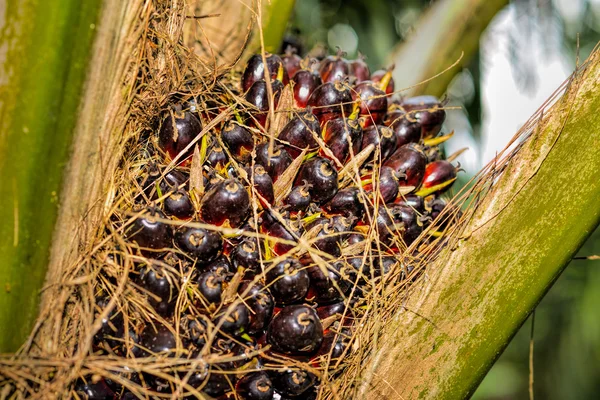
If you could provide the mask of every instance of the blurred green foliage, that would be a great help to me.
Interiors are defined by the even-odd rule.
[[[534,342],[534,396],[539,399],[595,399],[600,397],[600,268],[600,261],[586,260],[574,260],[538,306],[535,317]],[[421,14],[433,0],[303,0],[297,2],[289,32],[300,39],[306,51],[318,44],[327,45],[332,53],[338,45],[352,57],[356,57],[359,51],[367,57],[367,61],[372,69],[378,69],[385,66],[387,56],[398,43],[408,38],[413,27]],[[511,7],[518,7],[519,28],[510,33],[512,44],[510,57],[513,75],[524,91],[532,90],[538,84],[535,70],[531,66],[527,37],[534,31],[543,36],[551,30],[560,31],[560,50],[574,69],[577,59],[585,60],[600,39],[600,2],[595,0],[513,0]],[[530,318],[486,377],[473,398],[481,400],[528,398],[529,372],[529,346],[531,330]],[[472,79],[473,89],[469,97],[459,101],[471,126],[469,130],[475,142],[479,141],[481,118],[481,66],[478,54],[465,70]],[[580,255],[600,254],[600,228],[580,250]]]

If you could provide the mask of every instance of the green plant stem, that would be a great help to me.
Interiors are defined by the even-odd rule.
[[[397,314],[387,322],[377,347],[373,351],[363,386],[367,399],[395,398],[412,399],[463,399],[472,394],[489,369],[517,331],[600,221],[600,116],[597,111],[600,106],[600,53],[592,54],[586,68],[572,80],[566,92],[537,126],[531,137],[508,164],[496,185],[485,197],[466,227],[456,248],[446,248],[437,263],[427,267],[427,278],[420,291],[411,296],[407,304],[400,305]]]
[[[414,33],[406,42],[399,44],[388,60],[395,64],[394,77],[396,90],[407,89],[401,93],[408,95],[425,94],[440,96],[444,93],[451,80],[472,57],[477,52],[481,35],[492,19],[504,6],[508,4],[508,0],[441,0],[432,5],[421,18],[414,28]],[[449,70],[434,79],[425,82],[453,65],[457,60],[461,61]]]
[[[3,18],[0,22],[0,125],[0,238],[0,352],[14,351],[24,341],[36,316],[40,290],[44,280],[49,254],[49,246],[56,218],[58,195],[64,165],[67,161],[72,131],[74,126],[90,48],[94,35],[96,19],[100,8],[101,0],[9,0],[4,3]]]

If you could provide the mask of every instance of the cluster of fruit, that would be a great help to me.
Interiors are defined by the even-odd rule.
[[[153,311],[153,323],[125,317],[117,308],[104,319],[95,341],[95,349],[124,357],[175,357],[198,361],[194,370],[172,370],[171,375],[209,396],[220,398],[259,399],[316,399],[319,371],[339,372],[352,335],[353,321],[360,316],[365,294],[393,268],[403,268],[403,279],[412,278],[411,265],[400,265],[398,259],[446,206],[441,196],[456,179],[456,168],[442,156],[438,146],[451,135],[439,136],[446,115],[442,104],[434,97],[397,98],[390,69],[371,73],[363,59],[348,61],[340,54],[309,62],[290,52],[282,56],[268,54],[252,56],[244,70],[233,106],[233,116],[202,136],[203,128],[215,118],[193,100],[180,102],[161,117],[154,149],[158,161],[149,162],[140,180],[139,202],[145,205],[123,227],[137,264],[131,281]],[[99,382],[79,381],[75,390],[88,398],[134,397],[115,380],[105,379]],[[177,386],[168,378],[130,371],[126,378],[154,392],[171,393]],[[110,302],[106,293],[97,294],[97,316]],[[206,363],[207,356],[222,355],[227,361]],[[276,119],[283,115],[286,119],[276,133]],[[164,166],[170,163],[177,166],[168,170]],[[281,107],[286,95],[289,103]]]

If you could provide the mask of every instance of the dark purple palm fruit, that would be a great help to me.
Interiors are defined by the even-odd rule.
[[[278,137],[283,144],[285,148],[292,158],[298,157],[304,149],[308,149],[308,151],[314,151],[320,146],[314,137],[320,134],[320,123],[312,112],[306,112],[297,115],[283,128]]]
[[[140,248],[155,249],[159,249],[169,247],[171,240],[171,229],[169,225],[157,220],[157,218],[165,219],[165,216],[159,209],[151,207],[145,210],[126,230],[126,238],[136,243]]]
[[[337,55],[333,56],[331,55],[327,57],[322,61],[321,60],[319,71],[321,78],[324,83],[340,81],[345,79],[349,76],[350,72],[350,65],[348,61],[343,57],[344,53],[339,49]]]
[[[117,336],[121,330],[123,332],[123,315],[119,311],[117,306],[115,306],[108,315],[102,318],[102,325],[95,337],[100,340],[104,339],[105,336]],[[110,301],[110,297],[103,297],[96,297],[96,306],[94,310],[95,319],[98,319],[108,305]]]
[[[169,155],[171,159],[175,159],[179,153],[183,151],[202,131],[202,126],[198,118],[188,111],[175,111],[172,115],[170,114],[164,119],[161,125],[159,133],[159,147]],[[178,161],[182,162],[191,156],[193,152],[193,147],[186,151]]]
[[[274,371],[272,374],[272,379],[273,385],[277,393],[290,398],[304,399],[309,400],[308,394],[309,394],[311,388],[313,388],[316,382],[316,376],[306,371],[289,369],[282,371]]]
[[[359,53],[358,59],[351,61],[350,65],[351,75],[356,78],[356,83],[360,83],[364,81],[369,80],[370,76],[370,70],[365,60],[365,56]]]
[[[317,239],[314,242],[314,247],[337,258],[341,253],[340,243],[343,238],[337,228],[330,220],[324,218],[315,224],[311,224],[307,229],[307,231],[312,230],[315,226],[320,225],[321,228],[316,235]]]
[[[243,126],[234,121],[229,121],[221,131],[221,139],[223,143],[227,148],[235,160],[242,163],[246,163],[250,160],[252,151],[254,147],[254,141],[252,133]]]
[[[277,304],[290,304],[302,300],[308,292],[310,283],[308,274],[299,261],[294,258],[286,258],[267,269],[265,280],[274,299]]]
[[[392,129],[381,125],[373,126],[363,129],[363,136],[361,150],[363,150],[371,144],[379,148],[380,160],[384,161],[388,159],[399,146],[397,144],[397,139]],[[376,153],[374,150],[370,158],[374,158]]]
[[[426,155],[412,144],[401,146],[383,165],[390,167],[395,171],[403,175],[403,177],[399,179],[400,186],[412,186],[417,188],[421,185],[425,172],[427,160]]]
[[[308,68],[304,68],[296,72],[293,78],[294,98],[297,107],[304,109],[308,104],[309,99],[316,88],[322,85],[322,81],[319,75],[313,71],[310,65]]]
[[[288,47],[285,52],[285,54],[281,57],[283,65],[287,73],[287,76],[290,78],[294,77],[296,73],[301,69],[302,58],[298,55],[294,49],[290,47]]]
[[[77,393],[77,398],[91,400],[100,400],[113,399],[117,396],[109,387],[104,380],[93,382],[91,376],[88,376],[87,379],[81,379],[76,382],[73,388],[73,392]]]
[[[169,328],[164,325],[154,324],[148,324],[144,329],[141,336],[141,344],[144,349],[144,351],[148,356],[153,355],[166,355],[173,358],[177,352],[177,341],[173,332]]]
[[[311,199],[309,189],[310,185],[306,183],[302,184],[303,185],[293,187],[289,194],[284,198],[283,203],[287,209],[291,212],[297,212],[306,211],[310,205]]]
[[[421,124],[423,140],[436,136],[440,131],[443,123],[446,117],[446,113],[440,101],[435,96],[416,96],[418,97],[407,98],[403,99],[402,108]]]
[[[302,165],[294,184],[296,186],[307,183],[311,186],[308,188],[312,201],[318,204],[325,203],[335,196],[338,190],[338,176],[337,171],[333,167],[331,162],[327,159],[319,157],[314,157]]]
[[[353,103],[351,91],[346,83],[338,81],[334,83],[325,83],[316,88],[309,99],[308,104],[312,109],[321,124],[331,119],[343,117],[348,117],[352,114]]]
[[[214,144],[216,145],[211,146],[207,154],[206,161],[209,165],[218,170],[222,169],[229,161],[229,159],[223,148],[218,144]]]
[[[218,258],[211,262],[207,264],[196,264],[195,267],[199,270],[213,271],[220,275],[227,277],[233,275],[234,271],[230,261],[227,256],[222,254]]]
[[[208,264],[216,259],[220,254],[223,248],[223,240],[221,236],[218,232],[201,228],[182,226],[175,233],[175,243],[180,250],[194,258],[198,266]]]
[[[256,151],[256,164],[262,165],[274,182],[280,177],[293,161],[288,152],[278,143],[274,143],[270,153],[270,143],[267,141],[257,146]]]
[[[265,72],[262,54],[256,54],[250,58],[247,64],[242,77],[242,91],[244,92],[248,91],[255,82],[265,79]],[[266,53],[265,55],[267,68],[272,82],[279,79],[284,85],[288,83],[289,80],[288,75],[282,60],[278,55]]]
[[[243,376],[236,384],[236,394],[243,400],[272,400],[274,392],[273,385],[267,373],[263,371],[259,371],[257,372],[252,372]]]
[[[335,118],[324,123],[322,137],[335,158],[342,164],[346,164],[351,158],[359,153],[362,145],[362,138],[363,134],[362,129],[357,120],[348,118]],[[322,156],[327,156],[325,152],[321,150]]]
[[[187,189],[187,183],[189,180],[189,176],[187,173],[177,169],[171,169],[170,171],[166,172],[164,176],[161,180],[159,186],[163,194],[167,193],[169,190],[178,189]]]
[[[379,181],[379,192],[385,204],[393,202],[397,197],[399,192],[401,175],[390,167],[386,166],[382,166],[380,170]]]
[[[184,314],[180,320],[180,324],[181,330],[189,341],[194,344],[197,348],[202,349],[210,339],[211,334],[210,327],[211,323],[209,318],[207,316],[203,315],[194,316],[190,314]]]
[[[252,115],[256,120],[260,126],[265,126],[269,109],[269,105],[267,83],[263,80],[255,82],[250,88],[246,94],[245,98],[247,102],[257,108],[257,111],[252,112]],[[277,80],[271,81],[271,85],[273,96],[273,107],[276,108],[283,89],[282,83]]]
[[[249,180],[253,185],[257,193],[269,203],[265,204],[261,198],[260,200],[263,207],[268,207],[268,205],[273,205],[275,200],[274,193],[273,180],[262,165],[256,164],[253,170],[253,172],[250,176],[250,168],[246,169],[249,174]]]
[[[295,244],[287,243],[283,243],[282,240],[295,243],[301,236],[302,232],[300,224],[296,221],[288,218],[284,218],[283,222],[275,221],[265,228],[266,232],[270,237],[269,240],[271,244],[272,250],[276,255],[284,255],[295,247]]]
[[[340,268],[341,263],[335,263],[324,271],[319,265],[314,265],[308,268],[311,285],[308,298],[312,299],[319,304],[324,304],[334,302],[342,301],[352,288],[352,284],[348,275],[344,275],[335,268]]]
[[[392,77],[392,73],[394,68],[394,65],[385,70],[378,70],[374,72],[371,76],[371,80],[378,88],[382,90],[389,95],[393,93],[395,89],[395,85],[394,80]]]
[[[415,194],[406,194],[408,195],[399,196],[396,201],[397,204],[401,204],[413,208],[417,213],[424,214],[425,210],[424,198]]]
[[[210,224],[221,226],[227,226],[235,228],[241,226],[249,215],[250,209],[250,197],[245,187],[236,179],[227,179],[215,184],[204,196],[200,208],[200,213],[202,220]]]
[[[249,322],[249,313],[248,308],[241,301],[240,303],[228,305],[224,305],[219,313],[215,316],[215,325],[220,327],[221,331],[228,334],[238,336],[244,332]]]
[[[377,240],[385,244],[389,244],[391,238],[394,233],[394,222],[391,213],[385,205],[379,204],[376,209],[371,208],[368,214],[365,212],[365,222],[367,226],[373,226],[375,231],[377,234]],[[373,224],[370,220],[375,217],[375,221]]]
[[[457,173],[457,168],[451,163],[445,160],[440,160],[429,163],[426,167],[422,185],[422,189],[427,189],[434,190],[436,186],[438,189],[428,194],[434,194],[439,195],[447,191],[452,185],[456,179]]]
[[[144,193],[147,197],[152,198],[152,194],[155,193],[156,182],[160,179],[161,175],[161,171],[159,167],[154,162],[150,162],[144,166],[141,175],[137,179],[138,184]]]
[[[462,211],[459,209],[455,209],[453,205],[447,203],[444,199],[440,198],[435,198],[430,203],[426,205],[427,213],[435,223],[438,229],[444,230],[454,221],[458,221],[462,215]],[[447,207],[453,207],[449,210],[453,212],[445,212],[443,216],[437,222],[436,220],[445,209]]]
[[[319,348],[323,337],[323,329],[320,321],[314,309],[306,305],[291,305],[283,308],[278,314],[274,316],[267,330],[267,343],[270,344],[275,351],[292,355],[300,355],[312,353]]]
[[[397,148],[409,143],[419,143],[422,138],[421,125],[417,120],[410,115],[403,112],[404,111],[397,110],[387,115],[385,123],[393,130],[397,143]]]
[[[251,335],[262,333],[267,326],[272,317],[274,305],[274,300],[272,296],[262,284],[253,282],[248,280],[242,281],[238,289],[238,293],[244,302],[250,310],[249,315],[249,323],[247,326],[247,333]]]
[[[399,204],[391,205],[390,211],[393,215],[394,221],[400,228],[401,235],[403,240],[407,246],[413,243],[421,233],[423,229],[422,225],[418,220],[419,215],[417,213],[413,208]]]
[[[149,266],[143,269],[140,273],[138,282],[141,287],[150,293],[147,298],[149,303],[161,316],[168,316],[172,314],[175,308],[175,304],[179,293],[179,289],[177,279],[173,274],[169,273],[167,269],[157,265],[155,266]]]
[[[356,187],[348,187],[341,190],[339,190],[333,198],[323,206],[324,210],[330,214],[341,214],[348,218],[354,218],[358,220],[362,219],[364,212],[364,206],[361,200],[361,195],[360,190]]]
[[[355,86],[352,92],[352,96],[355,101],[359,101],[359,115],[361,119],[361,125],[364,127],[368,127],[381,124],[387,112],[387,98],[385,92],[377,87],[371,81],[365,81]]]
[[[234,248],[230,254],[230,258],[235,268],[243,267],[243,268],[251,270],[255,272],[259,272],[261,260],[260,251],[260,245],[258,239],[254,238],[246,237],[241,243]]]
[[[335,364],[344,353],[349,344],[351,335],[350,332],[346,333],[339,333],[329,330],[325,332],[323,342],[318,354],[328,357],[331,354],[330,362]]]
[[[204,377],[204,379],[194,382],[201,391],[211,397],[209,398],[215,398],[223,395],[228,391],[235,387],[237,379],[236,375],[231,373],[231,370],[235,367],[230,363],[220,363],[216,364],[211,364],[210,367],[208,378]]]
[[[198,290],[201,296],[201,300],[205,305],[214,304],[220,304],[223,290],[223,283],[226,277],[215,271],[206,271],[199,274],[197,281],[198,285]]]
[[[165,213],[170,216],[173,216],[180,219],[188,219],[194,216],[195,210],[192,202],[187,191],[180,189],[170,194],[164,201],[163,206]]]

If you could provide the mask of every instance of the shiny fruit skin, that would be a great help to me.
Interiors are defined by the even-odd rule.
[[[301,69],[302,58],[293,52],[290,52],[285,54],[282,58],[283,65],[287,73],[287,77],[293,78],[297,72]]]
[[[362,145],[362,139],[363,133],[358,121],[350,119],[337,118],[325,122],[322,135],[325,142],[335,158],[342,164],[346,164],[348,160],[359,153]],[[325,152],[322,152],[324,156],[326,156]]]
[[[272,375],[272,379],[276,392],[284,396],[288,396],[292,398],[304,399],[308,400],[307,393],[316,383],[316,377],[312,374],[308,372],[299,370],[291,370],[289,369],[282,372],[274,371]]]
[[[164,214],[159,210],[155,208],[149,208],[128,227],[126,231],[127,238],[137,243],[141,248],[158,249],[169,247],[171,239],[171,228],[166,224],[157,220],[156,218],[166,218]]]
[[[418,96],[404,99],[402,103],[402,107],[406,112],[411,114],[414,118],[418,120],[422,129],[422,135],[424,139],[430,138],[436,136],[440,131],[443,123],[446,117],[446,113],[438,99],[433,96]]]
[[[372,82],[366,81],[355,86],[352,92],[352,96],[355,101],[359,100],[360,108],[359,115],[363,117],[362,122],[363,127],[368,127],[373,125],[377,125],[382,123],[387,111],[387,99],[385,96],[385,92],[373,85]]]
[[[204,195],[200,208],[201,219],[210,224],[220,226],[228,224],[231,227],[238,227],[242,225],[248,216],[250,211],[250,197],[244,186],[235,178],[224,180],[216,184]]]
[[[319,348],[323,337],[323,329],[320,321],[314,309],[306,305],[291,305],[283,308],[278,314],[274,316],[267,330],[267,343],[271,345],[274,350],[286,354],[295,355],[310,354]]]
[[[387,166],[382,166],[380,171],[379,180],[379,191],[385,204],[390,203],[394,201],[398,195],[400,186],[399,181],[399,174],[393,169]]]
[[[370,76],[370,70],[362,55],[358,55],[360,57],[354,60],[350,63],[351,74],[356,78],[356,83],[360,83],[364,81],[369,80]]]
[[[456,178],[456,169],[453,164],[445,160],[439,160],[427,164],[422,186],[424,188],[428,188],[442,184]],[[452,185],[451,183],[443,188],[438,190],[434,194],[438,195],[447,191]]]
[[[320,125],[317,119],[312,112],[307,112],[295,116],[282,130],[278,137],[282,142],[290,156],[295,159],[304,149],[308,149],[308,151],[314,151],[320,146],[314,137],[320,134]]]
[[[257,146],[256,153],[256,164],[262,165],[274,182],[280,177],[293,161],[287,150],[277,143],[273,143],[272,152],[269,154],[270,142],[264,142]]]
[[[205,303],[212,304],[218,304],[221,302],[221,298],[223,289],[223,285],[224,277],[218,273],[214,271],[205,271],[199,275],[197,280],[198,286],[198,290],[203,299]]]
[[[397,150],[383,165],[390,167],[395,171],[406,175],[406,177],[400,178],[399,181],[401,186],[413,186],[417,188],[420,186],[424,176],[427,159],[423,152],[410,145],[404,145]]]
[[[259,272],[261,259],[260,250],[260,246],[257,241],[259,239],[247,237],[243,241],[233,249],[230,255],[230,258],[235,268],[244,267],[242,268],[253,270],[251,271]]]
[[[177,342],[175,336],[172,331],[165,326],[157,324],[153,325],[150,324],[145,327],[141,337],[141,344],[144,348],[146,353],[149,355],[167,355],[171,357],[175,356],[177,346]]]
[[[185,190],[178,190],[169,195],[164,201],[163,206],[166,214],[181,219],[189,219],[194,215],[195,211],[194,207],[188,194]]]
[[[265,70],[262,55],[260,54],[256,54],[251,57],[246,65],[242,78],[242,91],[244,92],[248,91],[255,82],[265,79]],[[271,80],[276,81],[278,73],[281,67],[284,72],[282,84],[287,84],[289,79],[282,60],[280,56],[267,53],[265,55],[267,67]]]
[[[392,130],[388,127],[380,125],[375,126],[370,126],[367,128],[363,129],[363,135],[361,149],[362,150],[369,146],[371,144],[379,148],[380,160],[386,161],[396,150],[398,146],[397,138]],[[373,151],[371,158],[374,158],[376,153]]]
[[[299,70],[294,76],[292,80],[294,84],[294,98],[296,106],[303,109],[307,107],[310,98],[316,88],[323,84],[319,75],[316,74],[309,70]]]
[[[207,264],[215,260],[221,253],[223,246],[223,241],[220,234],[216,231],[212,231],[202,228],[198,228],[183,226],[175,232],[175,243],[184,252],[197,259],[196,263],[199,265]]]
[[[345,84],[339,81],[334,83],[325,83],[316,88],[309,99],[308,105],[313,108],[313,112],[317,117],[321,124],[331,119],[350,116],[352,111],[352,96],[349,87]]]
[[[249,322],[249,312],[246,306],[242,303],[238,303],[234,305],[224,305],[215,318],[215,325],[220,327],[221,331],[236,336],[243,333]]]
[[[340,56],[327,56],[320,64],[319,71],[321,78],[324,83],[340,81],[348,77],[350,73],[350,65],[347,60]]]
[[[397,143],[397,147],[400,147],[406,144],[413,143],[419,143],[422,138],[422,129],[420,123],[410,116],[403,112],[399,111],[394,112],[389,114],[386,119],[386,124],[393,130]]]
[[[175,307],[175,303],[179,293],[179,289],[175,278],[164,269],[159,266],[149,266],[140,272],[139,282],[140,286],[159,298],[152,296],[148,296],[148,301],[153,308],[161,315],[166,316],[171,315]]]
[[[236,394],[243,400],[269,400],[273,399],[274,390],[271,380],[266,372],[262,371],[252,372],[243,376],[237,383],[236,388]]]
[[[202,130],[202,126],[199,120],[191,113],[186,111],[182,113],[174,113],[173,116],[169,115],[163,120],[159,133],[159,145],[173,160],[181,152],[199,135]],[[182,161],[190,157],[194,151],[192,147],[179,159]]]
[[[306,162],[301,168],[294,184],[299,186],[305,182],[311,185],[309,191],[312,200],[318,204],[325,203],[335,196],[338,190],[338,177],[337,172],[333,167],[330,161],[324,158],[318,157],[314,157]]]
[[[221,139],[231,154],[238,162],[247,163],[250,159],[252,151],[254,147],[254,141],[252,133],[248,129],[231,120],[223,129],[221,132]]]
[[[263,80],[255,82],[250,88],[246,94],[245,98],[247,102],[251,104],[259,110],[252,113],[259,125],[265,126],[266,122],[267,114],[269,107],[267,83]],[[283,89],[282,83],[278,81],[272,81],[271,85],[273,96],[273,107],[277,107],[280,96]]]
[[[286,209],[292,212],[306,211],[310,205],[311,197],[308,189],[308,185],[305,184],[303,185],[293,187],[290,192],[283,201],[283,203],[286,207]]]
[[[413,243],[421,233],[424,228],[417,222],[418,216],[416,212],[413,208],[399,204],[394,204],[390,209],[396,223],[397,224],[402,224],[402,228],[400,230],[402,237],[407,246]]]
[[[261,164],[256,164],[254,167],[254,171],[249,180],[254,183],[254,187],[259,195],[263,197],[269,205],[273,205],[275,200],[274,193],[273,180]],[[261,199],[261,203],[263,207],[267,207],[267,205],[263,204],[263,200]]]
[[[247,327],[248,334],[255,335],[263,332],[266,328],[273,314],[274,300],[269,291],[261,284],[247,280],[241,282],[238,292],[244,301],[245,304],[250,308],[251,312],[249,312],[249,323]]]
[[[358,220],[362,219],[364,212],[364,206],[361,200],[360,190],[355,187],[349,187],[338,191],[332,199],[323,206],[326,211],[331,214],[341,214],[348,218],[355,218]]]
[[[310,282],[308,274],[299,261],[294,258],[287,258],[268,268],[265,278],[268,286],[277,304],[287,304],[302,300],[308,291]]]

